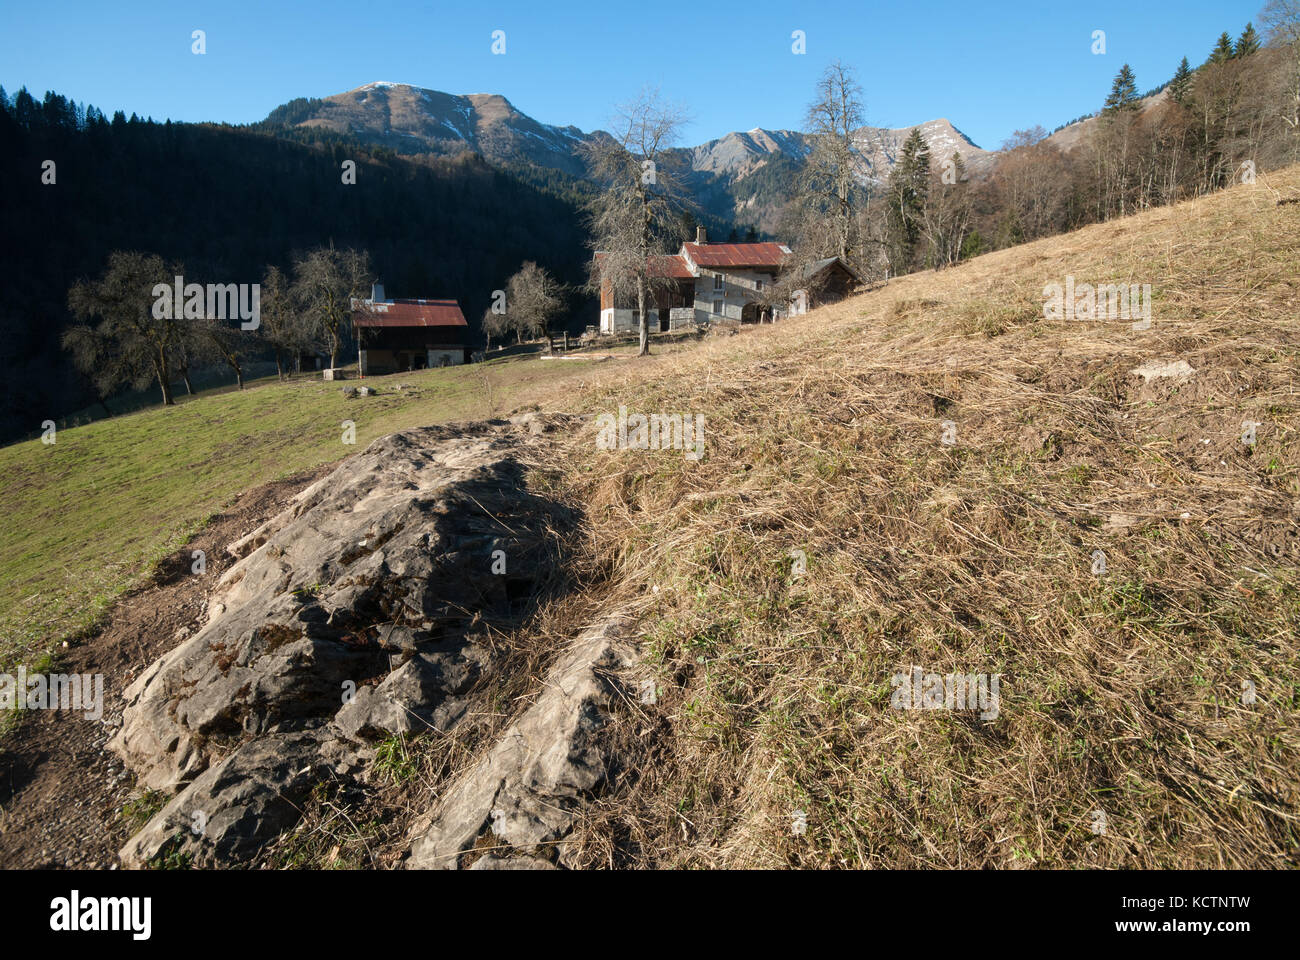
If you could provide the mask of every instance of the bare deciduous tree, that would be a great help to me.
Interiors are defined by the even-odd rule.
[[[592,263],[591,287],[595,290],[609,289],[616,300],[635,295],[639,317],[640,357],[649,353],[648,303],[666,282],[651,269],[652,256],[661,252],[663,237],[673,224],[675,211],[682,205],[682,192],[672,151],[687,116],[681,108],[662,100],[657,91],[644,91],[636,101],[618,107],[611,138],[591,141],[584,149],[592,177],[603,187],[588,209],[593,238],[592,247],[603,255]]]
[[[491,349],[491,341],[493,337],[503,338],[510,328],[510,319],[507,313],[501,313],[494,311],[490,305],[484,312],[482,320],[482,326],[486,338],[485,353]]]
[[[211,318],[206,318],[201,320],[193,321],[192,335],[196,341],[203,344],[210,350],[213,357],[229,366],[235,375],[238,389],[242,390],[244,386],[243,363],[255,348],[257,339],[252,332],[241,329],[237,321],[233,326]]]
[[[331,368],[336,367],[339,354],[347,333],[352,299],[364,297],[369,291],[373,277],[367,252],[352,249],[338,250],[331,246],[314,249],[295,263],[294,293],[312,334],[329,351]]]
[[[759,307],[760,317],[764,315],[771,319],[788,312],[803,298],[806,306],[818,302],[828,287],[829,276],[826,270],[816,270],[826,258],[797,253],[783,264],[779,273],[772,281],[764,283],[762,289],[751,293],[751,301]]]
[[[1295,138],[1300,138],[1300,0],[1269,0],[1258,16],[1265,27],[1265,38],[1270,44],[1289,49],[1286,107],[1281,115]]]
[[[191,374],[193,370],[201,366],[204,360],[202,352],[191,336],[183,335],[178,340],[170,355],[176,371],[181,377],[187,393],[190,397],[196,394]]]
[[[830,230],[825,249],[816,251],[826,255],[837,255],[848,261],[859,251],[859,205],[867,203],[867,192],[860,179],[865,167],[854,133],[863,126],[862,92],[850,68],[838,60],[827,68],[816,87],[816,98],[807,111],[806,128],[813,144],[800,183],[800,204],[816,218],[824,219]]]
[[[511,327],[518,331],[519,337],[544,335],[548,332],[551,320],[563,305],[563,287],[534,261],[525,261],[519,270],[509,279],[506,289],[507,313]]]
[[[174,404],[171,386],[171,352],[183,335],[180,304],[173,309],[156,309],[155,286],[166,286],[170,292],[174,277],[183,273],[181,266],[165,264],[161,257],[137,252],[115,251],[109,255],[107,267],[98,280],[76,282],[68,293],[69,308],[81,323],[65,332],[62,345],[72,352],[75,365],[92,378],[102,398],[124,385],[143,390],[151,381],[159,384],[164,405]],[[88,323],[98,320],[93,329]]]
[[[278,378],[283,379],[287,372],[285,360],[297,356],[305,349],[309,348],[311,339],[308,331],[304,327],[304,319],[297,307],[290,282],[278,267],[272,266],[267,269],[261,283],[261,324],[259,330],[262,338],[271,348],[275,356]]]
[[[932,172],[926,203],[921,214],[921,228],[928,245],[927,261],[936,269],[956,264],[960,259],[962,243],[966,236],[972,216],[970,189],[963,161],[959,153],[954,153],[948,161]]]
[[[1069,169],[1063,154],[1054,144],[1043,142],[1042,127],[1025,131],[1017,131],[1003,146],[1005,152],[998,164],[993,181],[1002,205],[1018,224],[1023,240],[1038,239],[1058,230],[1070,189]]]

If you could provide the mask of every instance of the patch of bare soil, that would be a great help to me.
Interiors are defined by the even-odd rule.
[[[295,494],[334,467],[327,465],[247,491],[208,523],[190,543],[163,561],[149,582],[123,596],[95,636],[69,647],[58,659],[54,673],[104,675],[103,716],[98,721],[86,719],[81,712],[51,710],[30,712],[0,743],[0,868],[116,868],[119,848],[140,825],[124,818],[120,812],[135,791],[134,776],[104,746],[122,723],[123,692],[139,673],[204,623],[208,593],[235,559],[227,554],[225,547],[281,511]],[[206,571],[201,575],[192,573],[192,552],[199,550],[206,555]]]

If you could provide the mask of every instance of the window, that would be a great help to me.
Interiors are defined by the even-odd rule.
[[[715,315],[723,315],[723,300],[714,300],[712,304],[712,313]]]
[[[724,280],[722,274],[719,273],[714,275],[714,291],[721,290],[724,288]]]

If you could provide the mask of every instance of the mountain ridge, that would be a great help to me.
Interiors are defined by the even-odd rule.
[[[519,110],[505,95],[493,93],[453,94],[395,81],[372,81],[350,90],[317,99],[299,99],[273,109],[262,125],[320,130],[349,136],[402,153],[454,154],[469,149],[500,165],[530,165],[585,180],[588,176],[581,146],[610,136],[607,131],[544,123]],[[768,231],[775,226],[784,197],[772,195],[772,185],[744,184],[745,179],[774,161],[785,163],[795,173],[811,151],[811,137],[802,131],[758,126],[746,131],[732,131],[702,143],[674,148],[687,170],[687,186],[705,214],[736,222],[746,221]],[[959,151],[969,174],[981,177],[991,171],[998,153],[983,149],[946,118],[942,117],[899,128],[863,126],[854,133],[863,157],[863,180],[883,182],[896,163],[904,142],[913,130],[920,130],[935,161]]]
[[[505,95],[494,93],[453,94],[403,82],[372,81],[358,87],[307,102],[317,105],[311,116],[288,125],[332,129],[337,132],[384,139],[399,138],[388,146],[411,146],[410,140],[423,140],[431,146],[448,142],[480,147],[495,133],[500,142],[503,124],[512,134],[537,138],[552,152],[562,153],[573,144],[608,135],[605,130],[584,131],[577,126],[544,123],[519,110]],[[729,172],[744,165],[744,158],[735,156],[737,147],[748,156],[779,153],[796,158],[806,157],[808,135],[796,130],[757,126],[745,131],[731,131],[701,143],[677,148],[691,157],[691,169],[703,172]],[[994,153],[979,146],[947,118],[940,117],[917,124],[894,128],[863,126],[854,133],[859,142],[870,147],[872,138],[901,143],[913,129],[921,129],[936,156],[935,145],[951,145],[976,157]],[[265,122],[275,122],[284,105],[271,111]],[[893,148],[883,152],[888,165],[892,166]],[[491,148],[484,154],[490,159],[519,159],[491,155]]]

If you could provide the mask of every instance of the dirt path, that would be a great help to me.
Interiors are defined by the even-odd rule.
[[[143,669],[203,623],[209,589],[233,562],[224,547],[280,511],[297,492],[328,471],[331,465],[244,492],[228,509],[215,517],[190,543],[162,563],[154,579],[119,599],[99,634],[63,652],[53,672],[104,675],[103,718],[89,721],[79,712],[51,710],[30,712],[0,744],[0,868],[116,868],[118,851],[134,828],[119,813],[134,791],[134,778],[104,746],[121,724],[122,693]],[[201,577],[190,572],[192,550],[204,550],[207,570]]]

